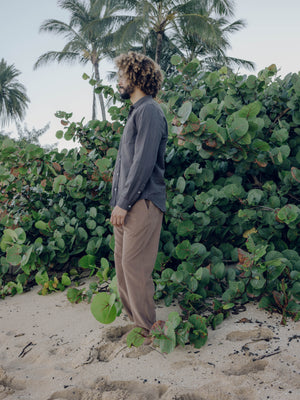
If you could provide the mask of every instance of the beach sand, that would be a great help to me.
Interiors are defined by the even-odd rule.
[[[35,287],[29,292],[0,301],[0,400],[63,400],[208,400],[300,400],[300,322],[289,321],[285,327],[280,324],[281,316],[260,310],[254,303],[247,304],[245,310],[226,319],[215,331],[209,329],[208,342],[200,350],[190,346],[176,348],[174,352],[168,355],[151,346],[143,346],[139,348],[127,348],[123,336],[132,326],[125,316],[119,316],[112,325],[102,325],[95,320],[90,311],[90,305],[86,303],[72,304],[67,300],[66,291],[44,296],[37,295],[39,288]],[[157,319],[166,319],[169,312],[179,309],[175,305],[167,308],[160,302],[157,306]]]

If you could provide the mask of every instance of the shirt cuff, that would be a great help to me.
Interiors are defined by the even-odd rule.
[[[128,200],[125,199],[125,198],[119,197],[121,198],[117,201],[117,205],[121,208],[125,210],[130,211],[132,207],[133,204],[128,204]]]

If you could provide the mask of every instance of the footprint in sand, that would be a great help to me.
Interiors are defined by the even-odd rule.
[[[135,326],[131,324],[130,325],[111,327],[107,328],[104,334],[104,339],[106,339],[111,342],[115,342],[118,341],[123,340],[124,343],[126,343],[126,334],[131,331],[134,327]]]
[[[123,399],[130,400],[164,400],[164,395],[167,391],[168,387],[164,385],[146,385],[139,382],[131,381],[110,381],[104,378],[100,378],[92,387],[84,389],[69,389],[62,391],[53,393],[47,400],[119,400]],[[199,400],[197,399],[190,399],[193,400]]]
[[[7,375],[6,371],[1,367],[0,368],[0,400],[4,399],[9,395],[13,394],[16,391],[25,389],[25,383]]]
[[[129,325],[116,327],[111,327],[106,330],[103,337],[104,343],[100,345],[97,350],[98,354],[96,359],[101,362],[106,362],[110,361],[123,351],[126,353],[124,357],[131,358],[137,358],[141,356],[145,355],[149,353],[153,350],[151,346],[140,346],[139,348],[135,348],[129,349],[126,344],[126,334],[133,329],[133,324]]]
[[[260,360],[256,361],[251,361],[243,365],[239,365],[226,371],[223,371],[225,375],[229,376],[234,375],[236,376],[247,375],[250,373],[256,373],[264,370],[268,364],[269,363],[265,360]]]
[[[251,340],[255,341],[262,340],[269,340],[273,338],[274,336],[273,332],[270,329],[266,328],[256,328],[258,329],[254,329],[246,331],[234,331],[230,333],[226,336],[226,339],[233,342],[247,340]]]

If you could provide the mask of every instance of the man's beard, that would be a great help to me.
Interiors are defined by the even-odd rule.
[[[130,95],[132,94],[134,90],[134,86],[132,85],[127,85],[126,87],[122,87],[123,91],[119,93],[121,94],[120,95],[121,99],[126,100],[130,99]]]
[[[130,99],[130,94],[126,91],[125,91],[121,93],[120,94],[121,99],[126,100]]]

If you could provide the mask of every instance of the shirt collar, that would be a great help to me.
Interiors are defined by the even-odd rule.
[[[152,97],[151,95],[146,95],[144,96],[131,106],[131,109],[135,109],[137,108],[145,102],[146,102],[153,98]]]

